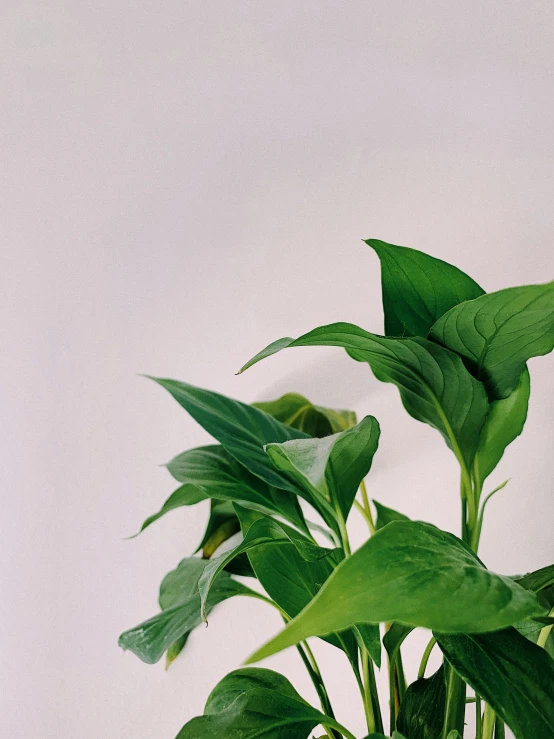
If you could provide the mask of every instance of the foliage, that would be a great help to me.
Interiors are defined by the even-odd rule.
[[[529,360],[554,349],[554,283],[509,288],[488,294],[460,269],[416,250],[369,239],[381,263],[385,336],[343,322],[319,327],[295,339],[278,339],[253,357],[241,371],[284,348],[303,346],[339,346],[357,361],[367,363],[378,381],[395,384],[407,413],[439,431],[460,466],[462,513],[460,538],[368,498],[365,481],[379,448],[380,426],[372,415],[357,421],[354,411],[328,409],[293,391],[278,398],[249,405],[182,382],[153,378],[216,440],[214,444],[185,451],[167,464],[168,471],[180,485],[142,525],[141,532],[173,509],[209,501],[209,518],[199,545],[161,583],[158,614],[122,634],[119,643],[147,663],[157,662],[165,653],[167,666],[185,649],[189,635],[219,605],[234,595],[255,598],[280,611],[285,627],[247,660],[254,663],[292,645],[298,650],[316,690],[321,708],[310,707],[284,676],[260,667],[241,668],[224,677],[210,694],[203,714],[185,724],[176,739],[257,739],[307,739],[311,736],[356,739],[352,732],[336,720],[322,674],[306,640],[318,636],[346,654],[359,688],[367,724],[364,739],[503,739],[506,724],[518,739],[551,739],[554,734],[554,565],[547,564],[536,572],[511,577],[489,571],[477,555],[487,500],[504,485],[484,495],[484,485],[511,443],[523,432],[530,396]],[[407,684],[401,653],[406,637],[416,628],[432,631],[416,681]],[[374,672],[381,667],[381,645],[389,668],[389,721],[383,719]],[[353,509],[368,523],[369,539],[352,552],[346,525]],[[443,663],[433,676],[425,677],[427,661],[435,645],[442,651]],[[475,730],[466,726],[466,700],[476,701]],[[252,588],[235,578],[249,576]]]

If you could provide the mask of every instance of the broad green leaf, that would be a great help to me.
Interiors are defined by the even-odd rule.
[[[421,338],[399,339],[377,336],[351,324],[337,323],[320,327],[297,339],[285,338],[272,343],[246,364],[241,371],[284,348],[294,346],[342,346],[355,360],[368,362],[379,380],[395,384],[399,389],[404,407],[414,418],[427,423],[439,430],[462,464],[470,468],[476,450],[479,435],[488,411],[488,403],[484,387],[468,372],[458,355],[434,343]]]
[[[357,424],[356,415],[353,411],[345,410],[334,410],[312,404],[308,399],[298,393],[288,393],[273,401],[252,403],[253,406],[262,410],[288,426],[301,430],[313,437],[319,438],[343,431]]]
[[[281,423],[261,410],[219,394],[171,379],[151,378],[167,390],[182,407],[210,434],[224,447],[226,451],[250,472],[272,486],[282,490],[283,514],[290,521],[293,509],[297,519],[296,524],[306,528],[298,502],[294,496],[302,492],[287,478],[274,469],[262,448],[265,444],[299,438],[307,438],[307,434]]]
[[[545,611],[534,594],[522,588],[511,579],[488,571],[465,544],[456,537],[429,524],[397,521],[381,529],[350,557],[342,561],[317,595],[296,618],[289,623],[284,630],[251,657],[250,661],[260,660],[310,637],[344,630],[358,623],[374,623],[396,621],[408,625],[425,627],[449,633],[490,631],[503,628],[523,618],[544,615]]]
[[[329,556],[334,551],[319,547],[295,530],[282,524],[267,516],[263,516],[254,521],[248,530],[240,544],[233,549],[212,560],[206,565],[198,583],[198,588],[200,595],[202,613],[204,613],[211,589],[217,581],[217,577],[228,564],[239,555],[262,545],[292,545],[303,559],[311,563]]]
[[[495,633],[448,635],[434,633],[437,641],[446,658],[456,671],[494,710],[511,729],[517,739],[551,739],[554,735],[554,661],[546,652],[518,633],[516,629],[510,628]]]
[[[446,698],[446,689],[444,668],[442,665],[437,672],[429,678],[422,678],[417,680],[409,686],[402,701],[397,720],[397,728],[412,739],[437,739],[442,731]]]
[[[530,393],[530,377],[528,371],[525,367],[514,389],[507,398],[493,401],[490,405],[490,410],[480,434],[478,448],[475,456],[473,468],[474,477],[479,487],[496,467],[502,457],[507,446],[521,434],[526,420]]]
[[[244,466],[240,464],[219,444],[192,449],[184,452],[168,463],[167,468],[174,478],[182,484],[163,505],[159,512],[148,518],[142,526],[141,531],[168,512],[182,506],[193,505],[202,500],[209,498],[217,500],[245,501],[258,507],[262,510],[279,513],[297,523],[298,519],[296,500],[290,493],[274,488],[258,477],[250,473]]]
[[[411,520],[407,516],[383,505],[374,499],[373,502],[377,512],[377,516],[375,524],[376,530],[379,530],[392,521],[406,521]]]
[[[164,652],[202,623],[198,582],[207,562],[197,558],[189,558],[181,561],[177,568],[164,577],[160,590],[160,601],[161,613],[122,634],[119,639],[119,645],[126,650],[130,650],[144,662],[148,664],[154,664],[163,656]],[[217,604],[235,595],[257,595],[248,588],[230,577],[226,572],[222,572],[211,591],[206,610],[210,612]]]
[[[298,543],[282,541],[276,546],[271,541],[248,550],[248,556],[256,577],[268,594],[290,618],[296,616],[313,598],[319,591],[324,583],[344,556],[342,549],[329,550],[327,556],[315,559],[307,559],[299,553]],[[325,640],[337,647],[343,649],[352,657],[356,654],[356,643],[353,633],[345,632],[339,637],[335,635],[325,636]],[[263,517],[256,511],[235,505],[241,524],[243,534],[246,538],[254,524]],[[362,635],[375,661],[377,652],[373,634],[369,633],[363,626]],[[291,538],[302,536],[290,529]]]
[[[279,444],[270,444],[265,447],[267,453],[276,468],[293,478],[309,492],[310,496],[322,499],[325,504],[330,504],[332,511],[339,511],[342,518],[346,519],[349,513],[360,484],[369,471],[378,445],[380,430],[377,420],[371,416],[367,416],[358,425],[347,430],[324,438],[294,440]]]
[[[485,295],[457,306],[441,317],[431,329],[430,337],[464,357],[475,376],[485,384],[491,400],[507,398],[514,389],[526,363],[531,357],[545,355],[554,349],[554,281],[545,284],[509,288]]]
[[[261,669],[243,668],[230,673],[212,691],[205,706],[204,715],[191,720],[181,730],[176,739],[241,739],[306,739],[314,728],[320,724],[337,727],[338,723],[307,704],[284,676],[269,670]]]
[[[374,249],[380,260],[384,315],[385,313],[385,333],[389,336],[414,336],[427,337],[430,328],[443,314],[458,304],[478,297],[484,293],[483,289],[471,278],[453,265],[411,248],[391,244],[375,239],[369,239],[364,242]]]

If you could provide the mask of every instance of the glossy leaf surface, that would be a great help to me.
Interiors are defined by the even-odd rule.
[[[285,425],[259,409],[219,394],[171,379],[151,378],[167,390],[181,406],[239,462],[249,471],[274,487],[298,494],[298,488],[287,478],[276,471],[269,461],[263,449],[263,445],[274,442],[283,442],[292,439],[309,437],[304,432]]]
[[[490,631],[503,628],[523,618],[535,615],[544,615],[545,611],[534,594],[519,586],[511,579],[488,571],[469,549],[456,537],[429,524],[397,521],[391,523],[377,533],[350,557],[340,564],[315,598],[284,630],[251,657],[251,661],[262,659],[310,637],[343,630],[357,623],[395,621],[408,625],[425,627],[450,633]]]
[[[418,679],[409,686],[402,701],[397,720],[398,729],[411,739],[437,739],[442,731],[446,698],[446,689],[444,669],[442,665],[437,672],[429,678]]]
[[[335,410],[312,404],[308,399],[298,393],[288,393],[273,401],[252,403],[253,406],[262,410],[283,423],[292,427],[303,431],[313,437],[319,438],[343,431],[357,424],[356,415],[353,411],[345,410]]]
[[[375,500],[373,500],[377,513],[375,524],[376,530],[379,530],[392,521],[409,521],[410,518],[401,513],[385,506]]]
[[[155,664],[171,646],[202,623],[198,582],[208,561],[195,558],[189,558],[184,560],[164,578],[160,588],[160,600],[161,613],[122,634],[119,639],[119,644],[123,649],[131,651],[143,661],[149,664]],[[251,595],[252,591],[237,581],[233,580],[226,572],[222,572],[211,592],[207,605],[208,612],[221,602],[234,595]]]
[[[478,297],[484,293],[483,289],[470,277],[456,267],[415,249],[391,244],[375,239],[367,239],[366,243],[377,253],[381,263],[381,276],[386,335],[399,337],[410,336],[426,337],[432,325],[445,313],[458,304]]]
[[[480,434],[478,446],[473,465],[474,475],[477,484],[481,485],[496,467],[500,461],[507,446],[521,434],[526,420],[530,393],[530,377],[528,371],[525,367],[514,389],[507,398],[494,401],[490,404],[490,410]]]
[[[212,691],[205,706],[204,715],[193,719],[182,728],[176,739],[211,739],[217,738],[236,739],[307,739],[312,729],[323,721],[328,723],[323,714],[304,701],[286,678],[275,672],[263,669],[246,668],[237,670],[227,675]]]
[[[432,338],[463,356],[477,378],[485,384],[491,400],[507,398],[514,389],[527,361],[532,357],[545,355],[554,349],[554,281],[546,284],[515,287],[484,295],[476,299],[455,307],[439,319],[429,333]]]
[[[551,739],[554,735],[554,660],[542,649],[518,633],[516,629],[511,628],[488,634],[443,635],[435,633],[437,641],[446,658],[460,676],[487,702],[512,730],[517,739]]]
[[[292,477],[312,495],[330,504],[332,510],[338,509],[345,520],[349,513],[360,484],[369,471],[378,445],[380,430],[377,420],[371,416],[367,416],[356,426],[345,431],[322,438],[296,440],[278,444],[268,444],[265,450],[276,468]]]
[[[488,403],[484,387],[468,372],[459,356],[435,343],[420,338],[398,339],[377,336],[351,324],[337,323],[320,327],[297,339],[285,338],[272,343],[246,364],[241,371],[284,348],[299,346],[342,346],[355,360],[368,362],[379,380],[395,384],[399,389],[404,407],[414,418],[427,423],[439,430],[459,459],[469,468],[473,460],[480,432],[488,412]]]

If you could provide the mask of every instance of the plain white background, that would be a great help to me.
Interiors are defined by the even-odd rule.
[[[553,278],[553,65],[554,7],[551,2],[302,2],[78,1],[5,2],[0,12],[1,57],[1,414],[0,475],[2,502],[1,675],[1,735],[12,738],[172,739],[186,720],[200,711],[211,687],[279,627],[279,619],[262,604],[236,598],[220,607],[169,672],[145,665],[117,648],[118,633],[155,613],[158,581],[195,547],[207,513],[203,506],[173,513],[136,540],[124,541],[173,489],[162,462],[207,437],[163,391],[136,374],[142,372],[180,378],[248,401],[274,397],[286,390],[302,391],[316,402],[376,414],[383,427],[382,443],[369,482],[370,494],[384,503],[458,532],[457,468],[440,435],[404,414],[394,387],[377,383],[365,367],[349,361],[340,350],[290,350],[235,378],[235,369],[270,340],[340,319],[381,331],[379,261],[360,240],[371,236],[421,249],[457,264],[489,290]],[[530,362],[533,390],[527,428],[490,480],[491,487],[510,476],[510,484],[490,505],[481,554],[490,567],[510,575],[552,562],[552,357]],[[318,651],[340,719],[364,734],[354,687],[339,654],[329,647]],[[314,697],[292,650],[266,663],[289,674],[306,697]],[[365,530],[352,514],[353,538],[360,543]],[[407,660],[411,678],[420,654]]]

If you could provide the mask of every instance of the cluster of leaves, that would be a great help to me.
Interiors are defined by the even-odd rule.
[[[179,485],[159,511],[144,522],[141,531],[172,509],[210,500],[210,518],[198,549],[164,578],[159,592],[160,613],[121,635],[119,644],[147,663],[172,662],[184,648],[189,635],[219,603],[237,594],[263,600],[282,614],[286,627],[248,659],[253,663],[294,645],[299,651],[321,701],[321,711],[305,702],[285,677],[264,668],[242,668],[226,676],[212,691],[203,714],[184,725],[177,739],[201,739],[218,736],[234,739],[306,739],[318,725],[330,737],[355,737],[336,720],[322,676],[306,641],[317,636],[346,653],[360,689],[369,732],[367,739],[384,739],[384,724],[374,679],[385,647],[390,687],[388,734],[397,739],[457,739],[464,736],[466,700],[476,701],[476,737],[503,739],[506,723],[518,739],[551,739],[554,735],[554,649],[552,635],[554,596],[554,564],[520,578],[491,573],[477,555],[486,503],[495,490],[483,499],[483,485],[525,423],[530,391],[527,361],[554,349],[554,283],[516,287],[488,294],[470,277],[447,263],[411,249],[368,240],[381,260],[385,335],[377,335],[345,322],[321,327],[299,337],[276,340],[246,364],[245,368],[284,348],[299,346],[342,346],[354,360],[367,363],[378,380],[396,385],[407,413],[439,430],[460,465],[463,516],[460,539],[427,523],[416,521],[367,498],[364,483],[379,444],[379,423],[370,415],[358,422],[353,412],[330,410],[292,393],[270,402],[249,405],[181,382],[154,378],[218,443],[186,451],[166,465]],[[407,686],[401,659],[402,642],[415,627],[433,631],[417,680]],[[351,552],[346,521],[355,506],[368,522],[371,536],[358,550]],[[443,653],[443,664],[432,677],[424,677],[428,656],[435,643]],[[246,576],[258,582],[250,588],[233,576]],[[241,540],[231,548],[224,543],[236,534]],[[476,697],[466,698],[467,685]]]

